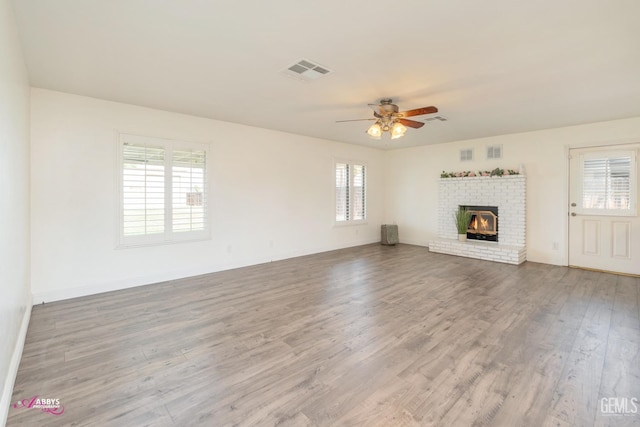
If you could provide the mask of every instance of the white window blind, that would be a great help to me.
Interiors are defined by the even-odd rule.
[[[173,151],[172,172],[172,228],[174,232],[183,232],[204,230],[206,223],[206,215],[204,199],[206,154],[205,150],[182,149]]]
[[[165,151],[163,147],[151,144],[135,145],[125,143],[123,147],[123,160],[122,183],[123,187],[122,204],[123,236],[134,236],[164,233],[165,212],[164,208],[165,202],[165,176],[164,171]]]
[[[352,208],[353,220],[363,220],[366,218],[365,179],[365,165],[352,165],[353,175]]]
[[[347,164],[343,163],[336,163],[336,184],[335,188],[336,202],[336,221],[345,221],[349,219],[348,210],[349,200],[348,202],[349,193],[348,189],[349,185],[349,168]]]
[[[366,220],[366,165],[353,164],[338,162],[335,165],[336,222],[353,221],[361,221]]]
[[[635,152],[621,152],[608,155],[583,155],[581,159],[582,174],[581,187],[582,185],[581,213],[590,213],[606,215],[635,215],[636,199],[636,159]]]
[[[120,157],[121,161],[120,188],[120,245],[126,246],[202,239],[208,237],[206,179],[207,147],[200,144],[191,144],[168,140],[130,135],[120,135]]]

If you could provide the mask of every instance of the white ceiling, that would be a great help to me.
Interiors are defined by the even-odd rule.
[[[636,0],[541,0],[528,2],[509,0],[388,1],[372,0],[326,0],[319,2],[300,0],[12,0],[32,86],[317,137],[389,149],[631,117],[640,116],[640,2]],[[373,117],[367,104],[389,96],[404,110],[435,104],[448,122],[431,121],[419,130],[410,129],[401,140],[372,140],[364,133],[371,122],[334,123],[338,120]],[[308,84],[285,77],[279,72],[303,57],[330,68],[335,73]]]

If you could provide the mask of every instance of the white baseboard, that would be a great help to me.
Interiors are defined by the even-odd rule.
[[[186,270],[183,276],[177,276],[173,273],[158,274],[141,277],[136,277],[115,281],[97,283],[87,286],[59,289],[41,292],[33,292],[32,297],[32,303],[34,305],[75,298],[130,288],[175,279],[181,277],[188,277],[194,275],[198,275],[198,273],[189,274]]]
[[[25,342],[30,319],[32,306],[28,303],[24,314],[12,356],[6,379],[3,386],[2,395],[0,399],[0,425],[4,426],[6,422],[12,402],[11,401],[14,386],[23,352]]]
[[[400,241],[401,245],[402,243],[410,245],[425,247],[426,247],[430,246],[428,245],[429,241],[420,240],[412,239],[404,239],[401,235]]]
[[[53,290],[41,292],[33,292],[32,297],[33,305],[92,295],[168,281],[244,267],[303,256],[335,250],[375,243],[379,242],[379,239],[363,239],[338,246],[328,247],[317,247],[307,250],[289,252],[257,258],[245,259],[237,259],[230,263],[205,266],[197,268],[185,269],[142,276],[126,278],[121,280],[96,283],[87,286]]]

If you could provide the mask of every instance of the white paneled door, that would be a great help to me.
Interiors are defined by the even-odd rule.
[[[569,239],[569,265],[578,267],[629,274],[640,275],[640,219],[638,209],[638,188],[640,184],[638,170],[638,154],[640,150],[640,144],[624,145],[570,150]]]

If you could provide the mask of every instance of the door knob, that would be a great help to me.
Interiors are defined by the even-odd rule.
[[[574,202],[572,203],[571,204],[572,207],[576,207],[576,203]]]
[[[575,216],[574,217],[578,215],[574,212],[573,213],[572,211],[571,216]]]

